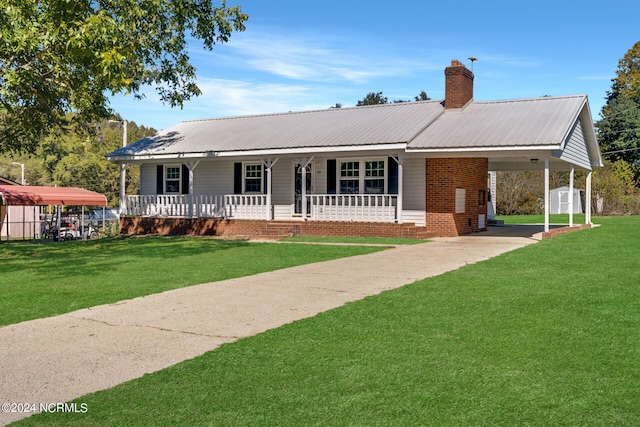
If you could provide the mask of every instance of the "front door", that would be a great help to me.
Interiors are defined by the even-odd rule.
[[[298,163],[294,165],[294,174],[295,178],[294,193],[294,214],[302,214],[302,165]],[[313,175],[311,171],[312,167],[312,163],[306,166],[306,194],[310,194],[312,185],[312,177]],[[307,207],[307,213],[310,209],[310,204],[308,200]]]

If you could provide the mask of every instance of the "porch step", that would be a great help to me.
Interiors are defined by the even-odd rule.
[[[503,220],[489,219],[487,222],[488,225],[493,226],[502,226],[504,225],[504,221]]]

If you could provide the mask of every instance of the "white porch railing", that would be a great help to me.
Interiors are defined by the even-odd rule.
[[[158,216],[185,217],[220,218],[255,219],[267,219],[270,207],[266,195],[193,195],[191,200],[189,195],[142,195],[142,196],[126,196],[125,214],[136,216]],[[316,195],[305,195],[307,206],[307,220],[330,221],[397,222],[397,195],[381,194],[340,195],[330,194]],[[190,203],[193,204],[190,212]]]
[[[381,194],[351,194],[337,195],[325,194],[323,195],[307,195],[308,202],[308,206],[310,206],[309,219],[314,220],[339,221],[391,222],[397,221],[397,195]]]
[[[190,195],[141,195],[139,196],[126,196],[125,214],[136,216],[161,216],[188,217],[192,215],[196,217],[225,218],[230,217],[242,219],[266,219],[268,211],[266,195],[192,195],[193,209],[190,213]]]

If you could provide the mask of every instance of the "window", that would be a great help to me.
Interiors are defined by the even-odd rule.
[[[244,166],[244,193],[262,193],[262,164],[258,163],[245,163]]]
[[[375,161],[365,161],[365,174],[364,189],[365,194],[384,194],[385,190],[385,162],[382,160],[377,160]]]
[[[165,168],[165,194],[179,194],[181,191],[181,166],[177,165],[166,165]]]
[[[360,177],[360,163],[357,161],[340,161],[340,194],[358,194],[360,186],[359,187]]]
[[[339,181],[339,193],[344,194],[384,194],[386,190],[385,172],[386,168],[386,160],[380,159],[368,159],[366,160],[354,159],[345,160],[339,161],[340,166],[338,175]]]

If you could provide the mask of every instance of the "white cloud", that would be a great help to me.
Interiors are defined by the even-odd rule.
[[[197,81],[203,93],[193,103],[192,108],[220,112],[223,116],[236,115],[246,115],[279,112],[305,108],[306,102],[313,97],[311,89],[303,85],[260,83],[256,84],[251,82],[221,79],[202,78]]]
[[[255,28],[251,35],[239,34],[222,50],[215,55],[218,65],[222,63],[232,64],[236,67],[242,67],[251,72],[258,71],[269,75],[291,80],[326,83],[339,83],[364,84],[376,78],[393,76],[398,77],[416,69],[433,68],[426,64],[425,58],[401,57],[396,55],[392,46],[385,46],[374,40],[338,38],[309,34],[296,36],[295,38],[282,36],[273,31],[260,31]],[[207,65],[199,66],[199,71],[206,69]]]

